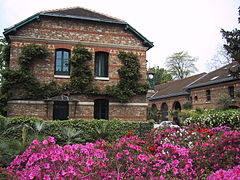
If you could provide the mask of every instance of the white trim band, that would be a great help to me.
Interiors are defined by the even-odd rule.
[[[6,103],[11,104],[46,104],[46,102],[45,101],[41,101],[27,100],[11,100]]]

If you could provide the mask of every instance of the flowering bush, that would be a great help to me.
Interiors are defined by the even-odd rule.
[[[207,180],[239,180],[240,178],[240,165],[233,167],[233,169],[226,170],[222,170],[222,169],[217,171],[208,177]]]
[[[209,129],[192,126],[187,128],[179,129],[156,129],[150,133],[143,140],[137,136],[133,136],[133,132],[128,132],[126,136],[113,143],[109,143],[103,140],[98,141],[94,143],[87,143],[84,145],[79,144],[60,146],[56,144],[54,138],[50,137],[42,141],[34,140],[25,152],[21,155],[17,156],[7,169],[10,174],[16,179],[89,179],[149,179],[204,179],[213,177],[212,173],[220,169],[224,169],[221,172],[239,165],[240,159],[239,153],[240,151],[240,131],[233,131],[227,127]]]
[[[184,120],[184,124],[187,125],[191,124],[192,123],[196,123],[200,126],[204,126],[206,125],[211,128],[221,126],[227,126],[233,128],[240,127],[240,110],[238,109],[231,109],[229,110],[222,111],[220,110],[206,110],[202,112],[204,113],[197,113]]]

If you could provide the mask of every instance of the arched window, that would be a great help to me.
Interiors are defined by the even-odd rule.
[[[167,121],[168,119],[167,115],[168,117],[168,105],[166,103],[162,103],[161,107],[162,115],[162,119],[163,121]]]
[[[94,101],[94,119],[109,119],[109,101],[104,99],[98,99]]]
[[[98,77],[108,77],[108,60],[109,54],[105,52],[96,52],[95,55],[95,76]]]
[[[181,111],[181,103],[180,105],[179,101],[175,101],[173,105],[173,110],[177,110]]]
[[[57,49],[55,53],[55,75],[69,75],[70,73],[69,58],[70,60],[70,51],[65,49]]]

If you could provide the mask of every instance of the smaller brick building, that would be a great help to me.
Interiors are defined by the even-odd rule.
[[[156,108],[162,111],[162,120],[167,120],[167,116],[169,113],[169,111],[176,110],[181,110],[184,103],[191,101],[193,109],[197,107],[209,109],[213,109],[217,108],[217,103],[216,101],[220,94],[224,93],[228,94],[232,97],[233,101],[232,105],[236,107],[240,107],[239,104],[234,103],[235,93],[236,91],[240,91],[240,80],[233,77],[229,74],[229,69],[235,68],[240,66],[237,62],[233,62],[214,71],[207,73],[203,73],[182,79],[173,81],[155,86],[155,93],[148,98],[149,106]]]

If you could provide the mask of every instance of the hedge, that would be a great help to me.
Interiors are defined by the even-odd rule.
[[[98,120],[94,119],[90,120],[82,119],[58,120],[43,120],[39,118],[31,117],[33,118],[24,117],[6,118],[0,115],[0,122],[2,122],[1,129],[0,127],[0,132],[4,138],[17,139],[22,138],[23,128],[24,126],[27,131],[26,133],[30,136],[36,133],[35,123],[38,122],[44,123],[44,128],[41,132],[41,136],[52,136],[57,139],[58,143],[65,142],[67,137],[62,135],[63,130],[67,128],[74,130],[79,133],[80,143],[90,142],[94,142],[98,139],[104,138],[105,140],[112,141],[124,136],[130,131],[137,135],[143,135],[148,132],[153,128],[153,122],[147,121],[148,122],[127,121],[123,121],[118,119],[110,120]]]
[[[200,126],[206,126],[209,128],[217,127],[222,126],[227,126],[233,128],[239,128],[240,126],[240,110],[236,109],[230,109],[232,110],[227,110],[223,111],[219,110],[206,110],[202,113],[198,113],[192,114],[192,116],[188,118],[185,119],[184,122],[185,125],[190,125],[188,124],[194,123],[198,124]]]

